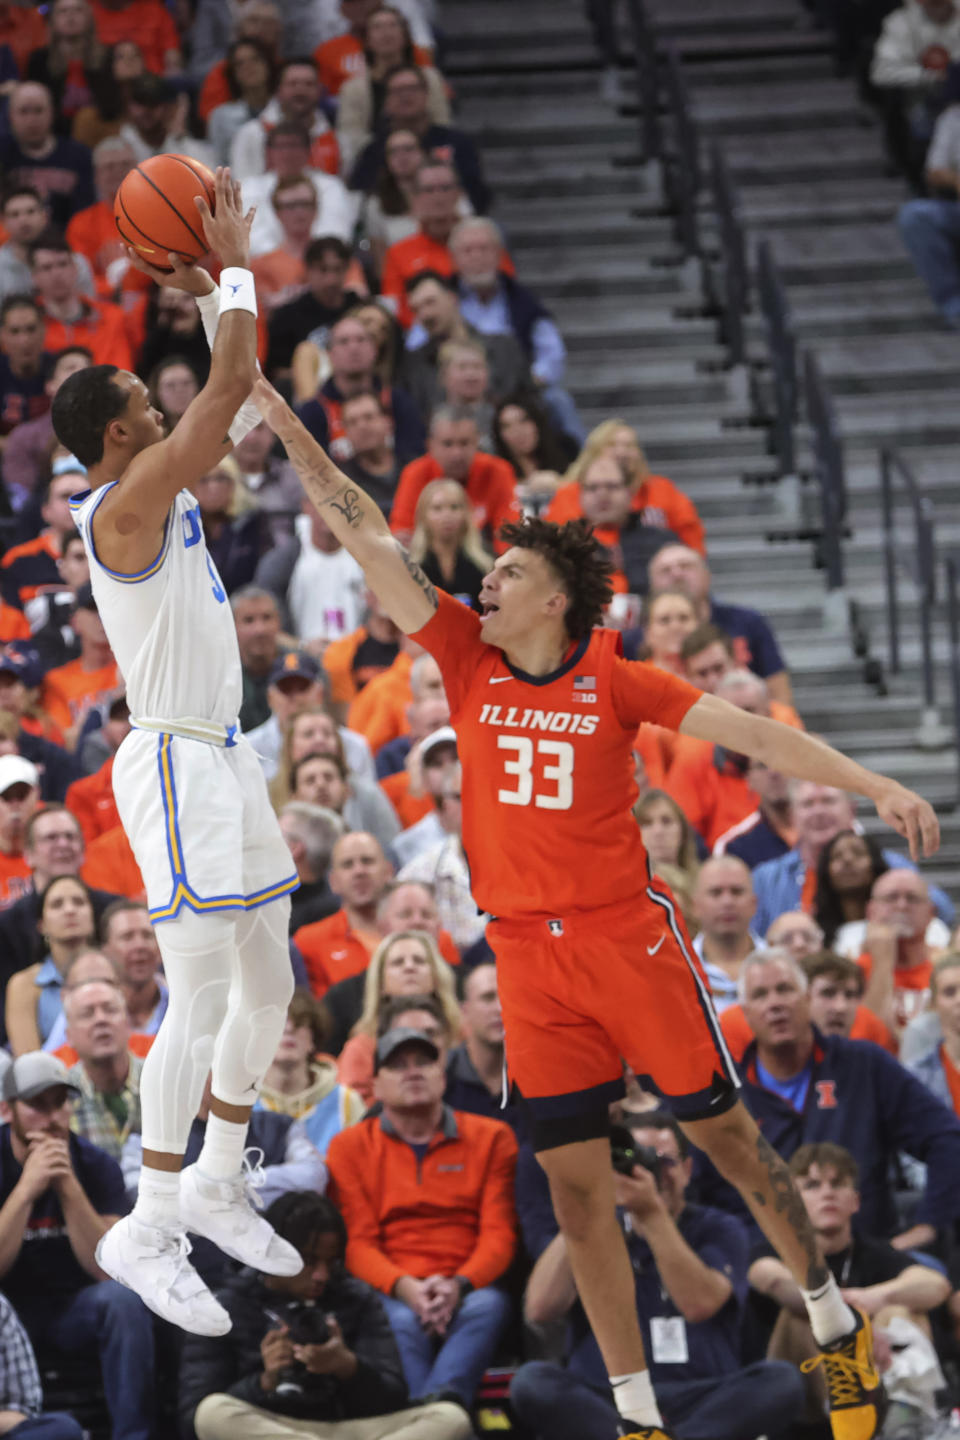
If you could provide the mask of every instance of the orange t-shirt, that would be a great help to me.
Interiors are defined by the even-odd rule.
[[[391,739],[408,732],[409,726],[405,712],[412,699],[410,676],[413,657],[401,650],[390,667],[367,684],[351,703],[347,719],[348,727],[364,735],[374,753]]]
[[[44,530],[34,538],[16,545],[7,550],[0,562],[0,568],[9,569],[18,561],[34,555],[46,554],[57,562],[60,557],[59,543],[52,531]],[[63,589],[62,583],[52,587],[48,584],[36,585],[19,585],[17,592],[17,597],[21,605],[50,589]]]
[[[953,1063],[946,1051],[942,1043],[939,1049],[940,1058],[949,1089],[954,1110],[956,1114],[960,1117],[960,1072]]]
[[[10,854],[0,851],[0,909],[6,909],[33,889],[31,868],[22,854]]]
[[[91,350],[94,364],[112,364],[121,369],[133,370],[133,361],[124,311],[120,307],[109,302],[82,297],[84,317],[71,325],[49,317],[46,320],[44,345],[46,350],[53,353],[73,345],[85,346]]]
[[[288,254],[284,249],[276,249],[251,260],[251,268],[254,277],[258,301],[266,309],[273,309],[296,297],[306,280],[306,268],[304,262]]]
[[[53,722],[64,732],[76,725],[93,705],[104,702],[123,683],[116,661],[92,671],[84,670],[80,658],[46,672],[43,683],[40,703]]]
[[[22,78],[26,78],[27,64],[32,51],[42,48],[47,42],[47,26],[43,15],[33,5],[13,4],[1,4],[0,9],[0,44],[7,44],[12,51]]]
[[[106,890],[133,900],[141,901],[145,900],[145,886],[123,826],[118,825],[98,836],[88,845],[85,861],[80,873],[83,880],[90,888]]]
[[[704,527],[694,504],[681,490],[665,477],[651,474],[638,488],[634,494],[631,505],[632,510],[643,514],[645,522],[674,532],[680,541],[701,553],[705,553]],[[545,518],[559,525],[583,515],[579,482],[571,480],[557,489],[545,513]],[[614,529],[613,540],[606,538],[606,530],[597,530],[597,534],[604,544],[614,543],[617,534]]]
[[[397,814],[404,829],[410,827],[435,809],[435,803],[431,795],[415,797],[410,794],[410,777],[406,770],[401,770],[386,777],[380,782],[380,786],[387,796]]]
[[[349,929],[346,913],[343,909],[324,919],[299,928],[292,937],[302,954],[313,993],[320,999],[332,985],[366,970],[373,952],[382,937],[373,934],[363,936]],[[441,929],[436,943],[443,958],[451,965],[459,965],[459,953],[449,933]]]
[[[160,0],[132,0],[121,9],[108,8],[98,0],[90,0],[95,19],[98,38],[105,45],[112,46],[122,40],[132,40],[140,47],[146,68],[159,74],[164,72],[167,51],[180,51],[180,39],[172,17]]]
[[[711,848],[720,835],[755,811],[760,799],[751,788],[745,776],[728,760],[720,771],[715,762],[716,747],[712,742],[681,735],[677,739],[672,763],[667,776],[665,788],[683,811],[690,823]]]
[[[66,792],[64,803],[80,824],[86,844],[91,844],[97,837],[121,824],[116,805],[112,783],[113,755],[96,772],[71,783]]]
[[[721,1028],[728,1047],[735,1062],[739,1063],[754,1037],[753,1032],[740,1005],[735,1004],[725,1008],[720,1017]],[[849,1037],[853,1040],[869,1040],[896,1055],[898,1047],[888,1028],[870,1009],[860,1003],[857,1009]]]
[[[72,216],[67,226],[66,237],[71,249],[84,255],[91,265],[98,283],[98,291],[108,297],[113,293],[105,275],[107,264],[124,254],[123,244],[115,225],[112,205],[101,200]],[[142,279],[150,283],[148,278],[143,275]]]
[[[909,1021],[926,1008],[933,970],[933,961],[928,959],[916,967],[894,967],[894,1009],[897,1026],[902,1029]],[[872,970],[872,958],[867,951],[857,957],[857,963],[863,971],[866,983],[870,981]]]
[[[138,1032],[134,1032],[129,1035],[128,1046],[129,1051],[140,1058],[145,1058],[156,1038],[156,1034],[146,1035]],[[68,1044],[63,1044],[52,1053],[58,1058],[69,1068],[76,1063],[79,1058],[74,1048]]]
[[[368,1107],[375,1099],[373,1085],[375,1053],[375,1040],[365,1033],[349,1037],[337,1060],[337,1077],[340,1084],[357,1092]]]
[[[675,729],[701,694],[688,682],[646,663],[622,660],[620,633],[598,628],[571,645],[561,666],[550,676],[531,677],[510,669],[500,649],[483,642],[480,616],[441,592],[435,616],[412,637],[434,655],[442,673],[463,770],[463,846],[470,858],[473,892],[480,907],[499,917],[525,920],[558,917],[642,898],[647,884],[647,857],[630,808],[637,797],[631,754],[638,727],[645,719]]]
[[[503,459],[478,451],[471,465],[465,488],[471,507],[473,519],[479,530],[489,530],[494,538],[495,548],[500,554],[506,547],[496,539],[502,524],[519,519],[521,514],[516,491],[516,477],[510,465]],[[412,533],[415,525],[416,504],[421,493],[429,482],[443,476],[443,469],[429,453],[409,463],[401,472],[394,497],[389,525],[395,532]]]
[[[0,644],[5,644],[19,640],[29,640],[32,634],[29,623],[21,610],[0,600]]]
[[[323,667],[330,681],[332,701],[337,704],[350,704],[369,684],[389,670],[390,666],[372,664],[356,669],[354,665],[354,659],[360,647],[368,637],[367,629],[362,626],[356,630],[330,643],[323,653]]]
[[[381,295],[396,302],[397,319],[405,329],[410,326],[414,318],[407,301],[405,283],[421,271],[429,269],[447,277],[454,273],[453,259],[447,245],[432,238],[421,230],[389,247],[384,258],[381,285]],[[512,276],[516,273],[512,260],[504,249],[501,254],[499,268]]]

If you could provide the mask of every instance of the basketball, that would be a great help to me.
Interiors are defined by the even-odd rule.
[[[185,261],[196,261],[209,250],[195,198],[202,195],[212,212],[214,205],[214,175],[206,166],[184,155],[169,154],[150,157],[129,172],[118,189],[114,204],[115,223],[121,238],[149,263],[162,270],[169,270],[167,255],[173,252]]]

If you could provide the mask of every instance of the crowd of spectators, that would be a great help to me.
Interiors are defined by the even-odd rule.
[[[78,368],[104,361],[137,370],[172,429],[205,380],[210,360],[192,299],[151,285],[129,263],[111,221],[115,191],[135,163],[169,151],[231,166],[257,213],[253,234],[261,364],[350,477],[368,489],[433,583],[474,607],[503,521],[522,513],[589,520],[615,565],[609,618],[628,656],[674,672],[750,711],[803,727],[786,660],[766,617],[715,594],[707,558],[710,535],[688,495],[652,468],[631,425],[611,416],[588,433],[566,384],[563,334],[489,214],[495,196],[444,69],[442,19],[429,0],[180,0],[55,0],[47,7],[0,6],[0,983],[0,1431],[76,1440],[78,1421],[43,1400],[69,1367],[117,1440],[171,1436],[451,1440],[507,1424],[542,1440],[613,1434],[617,1416],[516,1096],[503,1096],[504,1043],[495,969],[461,841],[458,742],[437,662],[396,630],[260,425],[194,490],[205,537],[232,605],[243,676],[241,726],[259,755],[301,885],[293,898],[290,956],[298,987],[251,1122],[248,1168],[274,1226],[305,1258],[294,1280],[252,1274],[198,1241],[193,1258],[235,1322],[223,1339],[175,1336],[95,1266],[96,1240],[129,1205],[140,1167],[139,1071],[168,1006],[158,947],[112,792],[112,761],[130,726],[122,680],[101,624],[67,500],[84,486],[83,466],[56,446],[48,412],[57,387]],[[898,1434],[923,1435],[959,1378],[960,953],[951,899],[861,829],[847,795],[781,775],[746,757],[645,724],[635,737],[636,816],[654,871],[673,887],[741,1073],[745,1102],[792,1168],[832,1269],[877,1325]],[[637,1304],[664,1414],[680,1439],[827,1434],[798,1293],[730,1190],[630,1073],[615,1109],[619,1212],[637,1277]],[[960,58],[960,20],[952,0],[907,0],[907,5],[838,4],[830,10],[847,60],[883,24],[869,72],[902,157],[933,131],[926,181],[952,192],[906,206],[903,231],[946,314],[960,325],[960,260],[945,258],[960,170],[949,61]],[[611,5],[587,6],[607,61]],[[202,1145],[210,1094],[193,1122],[188,1161]]]

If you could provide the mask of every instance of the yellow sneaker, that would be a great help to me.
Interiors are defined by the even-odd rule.
[[[800,1369],[806,1374],[823,1364],[828,1392],[828,1406],[834,1440],[872,1440],[879,1430],[887,1408],[887,1398],[873,1357],[872,1330],[869,1318],[861,1311],[854,1309],[858,1324],[854,1332],[820,1351],[819,1355],[802,1363]]]
[[[629,1432],[621,1431],[621,1440],[674,1440],[660,1425],[651,1427],[643,1427]]]

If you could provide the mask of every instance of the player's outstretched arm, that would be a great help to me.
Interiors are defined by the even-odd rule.
[[[254,400],[272,430],[282,442],[308,496],[337,538],[362,567],[368,582],[392,620],[407,634],[417,631],[430,620],[438,605],[436,590],[390,530],[381,511],[365,491],[342,473],[270,383],[260,378],[254,388]]]
[[[878,774],[852,760],[819,739],[774,720],[754,716],[713,695],[705,694],[692,706],[679,727],[681,733],[717,743],[737,753],[750,755],[770,767],[793,777],[861,794],[872,800],[881,819],[908,840],[912,860],[936,852],[940,839],[939,823],[930,803],[890,778]]]

